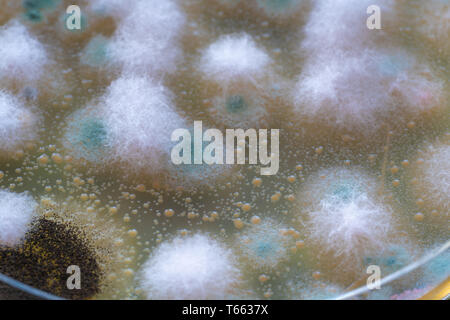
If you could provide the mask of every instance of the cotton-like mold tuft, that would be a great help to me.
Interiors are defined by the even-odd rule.
[[[216,241],[204,235],[196,235],[186,238],[177,238],[170,242],[162,243],[153,253],[149,259],[142,267],[140,287],[148,299],[172,299],[176,300],[193,299],[197,300],[214,299],[225,299],[235,295],[234,291],[239,282],[240,271],[235,267],[232,252],[221,245]]]
[[[31,196],[25,193],[15,193],[0,189],[0,245],[10,246],[14,246],[20,243],[28,230],[31,222],[36,213],[37,204]]]
[[[0,28],[0,41],[3,45],[0,48],[0,78],[9,78],[29,81],[38,79],[43,72],[44,66],[48,63],[48,59],[46,51],[43,45],[30,34],[26,27],[16,20],[14,20]]]
[[[0,151],[10,153],[24,146],[28,142],[35,140],[37,136],[37,123],[39,122],[39,118],[30,110],[16,97],[4,91],[0,90]]]
[[[175,71],[177,64],[182,57],[179,43],[185,22],[186,18],[176,1],[172,0],[154,0],[152,1],[139,1],[134,4],[130,13],[121,21],[109,47],[109,53],[113,62],[119,64],[125,72],[140,73],[146,73],[152,76],[159,75],[169,74]]]
[[[202,88],[205,92],[204,97],[210,107],[207,113],[220,124],[229,127],[261,127],[268,114],[268,109],[276,105],[276,100],[280,95],[281,79],[277,76],[272,67],[272,61],[268,54],[247,34],[233,34],[223,36],[203,50],[198,67],[200,74]]]
[[[367,135],[379,129],[382,124],[389,123],[389,119],[395,118],[396,123],[401,122],[419,115],[441,109],[443,105],[443,83],[431,71],[426,65],[419,64],[414,57],[400,50],[389,51],[365,50],[357,54],[340,51],[335,52],[331,55],[325,54],[318,55],[307,62],[292,93],[296,112],[309,121],[318,121],[335,128],[359,132]]]
[[[106,146],[111,149],[111,160],[125,163],[132,170],[146,172],[151,174],[167,167],[172,146],[171,135],[175,129],[187,127],[180,115],[175,111],[170,91],[163,86],[145,77],[123,76],[111,84],[101,103],[102,105],[100,112],[105,129],[108,135]]]
[[[300,219],[301,223],[305,228],[306,241],[310,246],[311,252],[321,264],[331,264],[340,270],[343,278],[345,274],[364,274],[364,258],[380,253],[395,239],[397,223],[394,217],[392,208],[378,195],[380,191],[375,179],[358,169],[332,168],[323,170],[314,175],[308,180],[298,196],[302,215]]]
[[[248,34],[234,34],[221,37],[217,41],[213,43],[204,51],[201,59],[200,68],[205,77],[225,84],[242,79],[254,81],[265,74],[271,62],[270,58],[254,41]]]
[[[373,46],[374,42],[382,36],[386,34],[384,30],[386,28],[385,24],[388,19],[392,19],[394,2],[391,0],[374,1],[368,0],[319,0],[314,2],[314,6],[310,15],[308,23],[304,27],[305,40],[302,43],[301,48],[310,54],[326,51],[332,52],[337,49],[347,51],[362,50]],[[367,26],[366,22],[369,16],[366,12],[368,7],[372,5],[380,6],[381,12],[382,30],[370,30]]]

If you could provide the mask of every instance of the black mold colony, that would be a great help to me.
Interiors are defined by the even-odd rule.
[[[41,218],[34,225],[32,229],[27,235],[22,245],[16,248],[0,247],[0,272],[26,284],[61,297],[69,299],[84,299],[92,297],[99,292],[102,276],[100,267],[97,262],[94,249],[89,246],[82,231],[73,226]],[[81,280],[81,289],[68,290],[67,285],[67,279],[72,275],[67,273],[67,268],[72,265],[80,266]],[[0,284],[0,299],[15,299],[32,298],[26,294]]]

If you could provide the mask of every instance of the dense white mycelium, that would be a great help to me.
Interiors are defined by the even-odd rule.
[[[166,74],[175,71],[177,64],[181,58],[181,53],[179,41],[181,36],[186,19],[184,14],[175,0],[153,0],[149,1],[138,1],[134,3],[131,12],[121,21],[109,47],[109,53],[113,62],[119,64],[123,68],[125,72],[142,73],[147,73],[153,76]]]
[[[150,299],[225,299],[233,295],[233,291],[239,283],[239,272],[235,265],[231,251],[223,247],[216,241],[207,236],[198,234],[187,238],[177,238],[170,242],[165,242],[155,249],[148,261],[142,266],[140,286],[146,297]]]
[[[299,194],[300,204],[302,213],[301,220],[305,228],[306,240],[312,248],[312,253],[317,256],[318,261],[332,261],[333,265],[339,266],[342,273],[353,270],[360,273],[364,271],[361,268],[364,258],[377,253],[388,245],[394,237],[396,222],[391,208],[379,198],[376,180],[359,169],[333,168],[322,170],[308,179],[304,187]]]
[[[0,56],[0,78],[23,80],[29,81],[38,79],[43,72],[45,66],[48,62],[48,57],[44,46],[28,31],[26,27],[16,20],[13,20],[5,25],[0,27]]]
[[[274,107],[274,101],[279,93],[278,87],[280,83],[272,68],[272,60],[269,56],[248,34],[243,33],[223,36],[204,49],[200,61],[198,68],[201,74],[202,86],[206,92],[204,98],[208,100],[211,106],[208,113],[222,125],[230,127],[252,127],[259,126],[267,113],[268,108]]]
[[[397,123],[403,121],[409,117],[441,108],[443,88],[442,82],[431,71],[426,65],[418,63],[413,55],[401,50],[371,50],[367,49],[357,53],[347,52],[338,50],[332,53],[325,52],[309,59],[304,68],[293,91],[294,104],[297,112],[309,121],[318,121],[340,129],[357,130],[366,134],[370,133],[377,129],[390,118],[395,117]]]
[[[8,153],[14,151],[18,148],[23,147],[26,142],[29,142],[35,139],[37,135],[37,129],[38,117],[23,104],[21,100],[10,94],[4,91],[0,90],[0,151]]]
[[[108,135],[106,146],[110,148],[112,160],[126,163],[128,168],[149,173],[154,173],[167,166],[172,145],[171,134],[175,129],[187,127],[173,105],[171,92],[162,85],[145,77],[123,76],[111,84],[102,100],[100,113]]]
[[[242,79],[249,81],[255,81],[266,74],[271,61],[270,57],[262,50],[247,33],[223,36],[209,46],[203,53],[200,64],[200,69],[206,78],[219,82],[226,87],[228,83],[236,82]]]
[[[31,196],[25,193],[20,194],[0,189],[0,245],[13,246],[17,245],[25,235],[36,212],[37,204]]]
[[[308,22],[304,28],[305,38],[301,46],[308,54],[313,54],[318,52],[339,50],[358,51],[373,46],[375,41],[384,34],[385,23],[392,18],[394,1],[390,0],[375,1],[367,0],[319,0],[314,2],[314,6],[310,15]],[[366,20],[368,19],[367,8],[372,5],[376,5],[380,7],[382,20],[382,29],[374,31],[367,28]]]

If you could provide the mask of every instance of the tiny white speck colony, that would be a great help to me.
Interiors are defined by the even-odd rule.
[[[392,209],[379,194],[380,190],[376,180],[359,169],[332,168],[322,170],[309,178],[298,195],[300,212],[299,219],[300,223],[304,228],[306,246],[320,263],[318,267],[335,266],[330,269],[337,273],[339,280],[350,278],[354,280],[364,275],[365,271],[363,267],[366,257],[377,255],[393,242],[398,241],[397,220]]]
[[[16,20],[12,20],[4,26],[0,26],[0,55],[0,78],[28,82],[37,80],[42,74],[44,70],[44,66],[48,63],[48,59],[46,51],[43,45],[28,31],[26,27]]]
[[[32,142],[37,136],[37,125],[40,119],[31,111],[16,97],[4,91],[0,90],[0,152],[8,155],[19,149],[24,147],[27,142]]]
[[[226,249],[216,241],[204,235],[196,235],[186,238],[177,238],[170,242],[166,242],[157,247],[149,259],[142,267],[141,282],[141,288],[147,299],[193,299],[197,300],[210,299],[226,299],[234,295],[236,288],[239,284],[239,271],[235,266],[234,258],[230,250]]]
[[[0,245],[9,246],[14,246],[20,243],[28,230],[31,222],[36,213],[37,204],[31,196],[25,193],[20,194],[0,189]]]

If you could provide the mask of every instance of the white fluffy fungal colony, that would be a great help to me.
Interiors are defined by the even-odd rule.
[[[196,235],[186,238],[177,238],[170,242],[163,243],[154,251],[152,255],[142,268],[141,288],[148,299],[193,299],[197,300],[212,299],[225,299],[233,295],[233,291],[239,283],[239,271],[236,269],[231,251],[222,247],[218,242],[204,235]]]
[[[181,58],[181,53],[179,41],[181,36],[186,19],[184,14],[179,7],[176,0],[162,0],[142,1],[133,2],[131,12],[121,21],[109,47],[109,53],[112,60],[122,66],[125,72],[142,73],[150,74],[151,76],[162,75],[175,71],[177,64]]]
[[[378,188],[375,180],[362,171],[355,169],[334,168],[322,170],[307,180],[304,188],[299,194],[301,210],[305,215],[301,218],[307,238],[306,242],[312,247],[312,252],[323,265],[330,263],[338,267],[341,273],[352,271],[359,273],[364,272],[361,268],[364,258],[371,254],[375,254],[391,243],[396,225],[392,210],[387,204],[377,197]]]
[[[302,43],[302,49],[309,54],[326,51],[345,50],[351,50],[355,51],[367,48],[373,46],[375,40],[384,34],[385,24],[392,14],[393,6],[393,0],[387,0],[375,1],[369,0],[319,0],[314,2],[314,6],[310,15],[308,22],[304,28],[305,39]],[[368,7],[372,5],[380,6],[382,18],[382,29],[374,31],[367,28],[366,21],[369,16],[366,12]]]
[[[14,246],[20,243],[20,241],[25,235],[36,212],[37,204],[31,196],[25,193],[20,194],[0,189],[0,245],[10,246]]]
[[[356,130],[364,134],[370,134],[391,119],[398,123],[427,112],[435,110],[440,110],[443,105],[443,84],[431,71],[426,65],[419,64],[412,55],[400,50],[383,51],[379,50],[365,50],[356,54],[348,52],[338,51],[331,55],[323,54],[309,60],[300,76],[293,92],[293,96],[296,112],[309,121],[317,121],[339,129]]]
[[[13,152],[19,148],[23,147],[26,142],[30,142],[37,137],[37,129],[38,117],[31,111],[16,97],[4,91],[0,90],[0,152],[10,153]]]
[[[38,79],[43,72],[44,68],[48,61],[48,58],[44,46],[30,34],[26,27],[14,19],[0,28],[0,56],[0,78],[16,79],[29,81]]]
[[[205,77],[221,83],[225,86],[233,82],[242,79],[249,81],[255,81],[267,73],[267,69],[270,65],[271,61],[270,57],[259,47],[249,35],[245,34],[236,34],[224,36],[213,43],[204,51],[201,59],[200,68]]]
[[[176,111],[173,104],[171,92],[162,85],[144,77],[123,76],[112,83],[103,99],[100,113],[108,133],[107,146],[112,149],[111,154],[112,160],[125,163],[132,169],[149,173],[154,173],[166,167],[168,162],[172,145],[171,134],[177,128],[188,128],[184,121]]]
[[[199,68],[203,80],[202,86],[205,93],[204,98],[208,100],[210,104],[209,115],[215,119],[217,123],[230,127],[251,127],[260,126],[263,119],[267,116],[268,108],[275,106],[274,100],[278,93],[275,88],[279,80],[271,67],[273,61],[266,52],[246,33],[223,36],[214,42],[204,50],[200,59]]]

